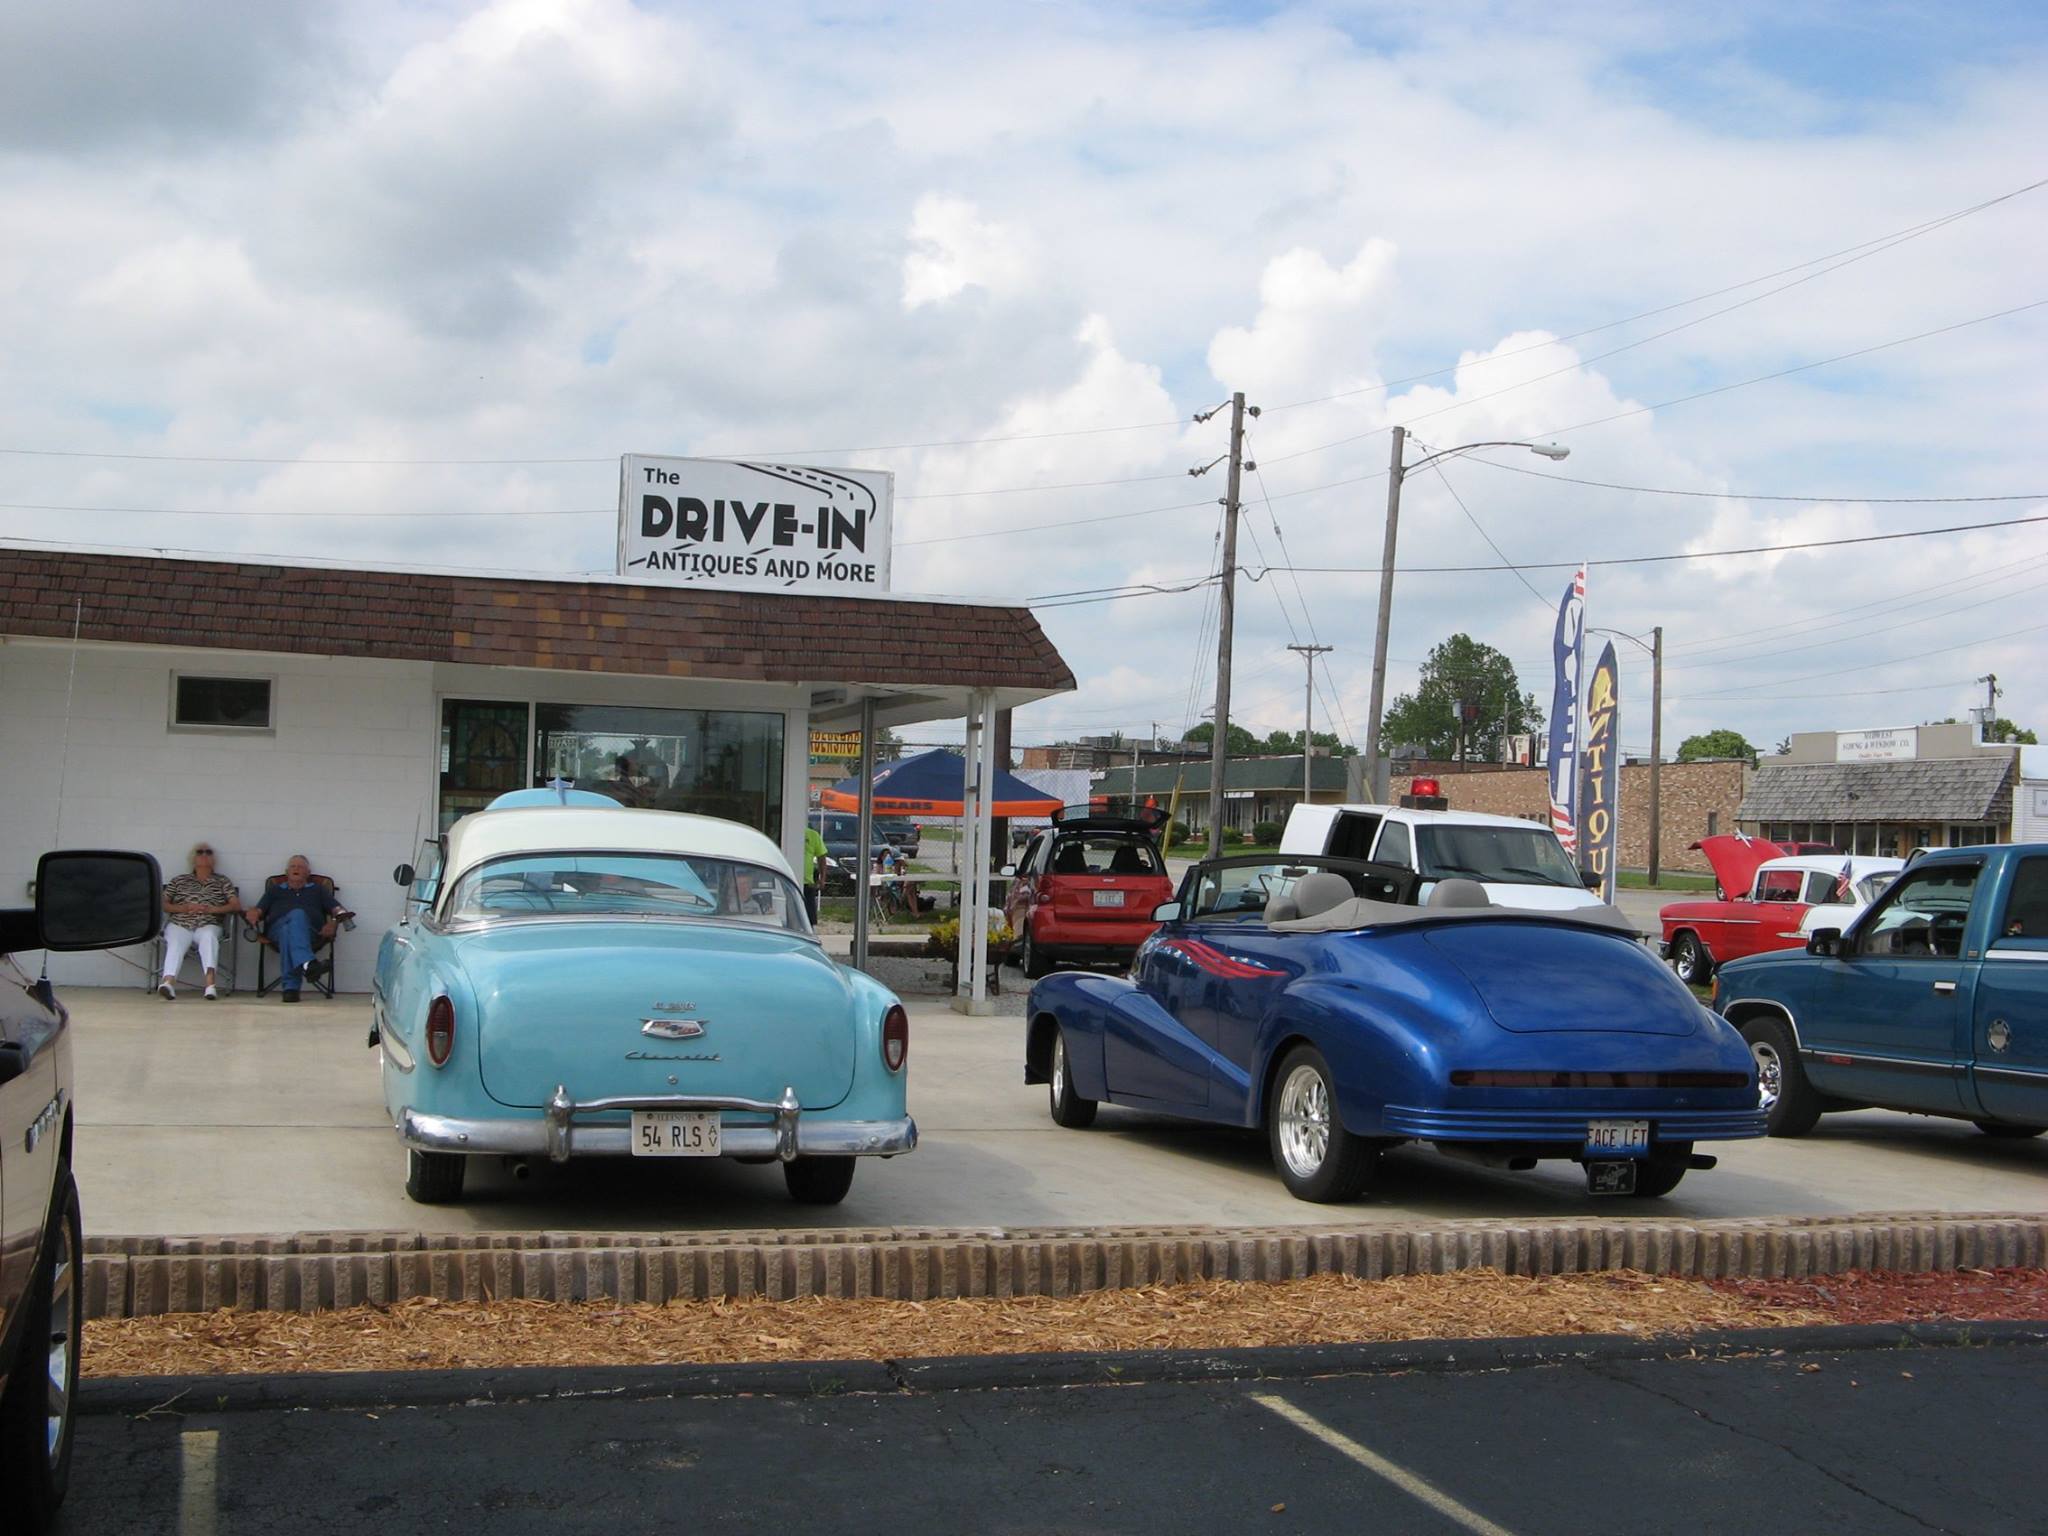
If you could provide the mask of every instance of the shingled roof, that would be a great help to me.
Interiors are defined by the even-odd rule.
[[[1302,783],[1302,759],[1298,754],[1290,756],[1237,757],[1226,759],[1224,781],[1226,791],[1299,791]],[[1211,760],[1201,759],[1179,764],[1157,764],[1138,768],[1135,793],[1167,794],[1178,786],[1183,794],[1207,793],[1210,781]],[[1318,756],[1313,758],[1310,770],[1315,791],[1343,792],[1347,785],[1347,767],[1343,758]],[[1129,769],[1112,766],[1100,787],[1109,793],[1130,792],[1132,777]]]
[[[1861,763],[1760,764],[1738,811],[1740,821],[1922,821],[2003,823],[2010,817],[2013,765],[2011,756],[1987,754],[1965,758]]]
[[[781,682],[814,681],[1067,691],[1075,677],[1027,608],[950,602],[726,592],[606,581],[575,581],[229,562],[9,548],[0,551],[0,634],[70,639],[76,601],[84,603],[79,635],[84,640],[629,674]]]

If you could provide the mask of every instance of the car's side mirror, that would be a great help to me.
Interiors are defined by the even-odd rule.
[[[43,949],[62,952],[97,950],[143,943],[155,938],[162,928],[161,871],[156,859],[146,853],[96,850],[46,852],[37,863],[35,911]]]
[[[1840,956],[1842,952],[1842,930],[1838,928],[1820,928],[1813,931],[1809,936],[1806,948],[1808,953],[1823,956]]]
[[[1004,878],[1014,878],[1016,874],[1016,866],[1013,864],[1004,864],[1000,870],[1000,875]]]
[[[1151,916],[1153,921],[1162,923],[1177,921],[1181,916],[1181,904],[1177,901],[1170,901],[1154,907]]]
[[[17,1041],[0,1042],[0,1086],[12,1081],[27,1071],[28,1057],[25,1046]]]
[[[401,863],[393,871],[393,882],[401,887],[414,884],[416,871],[411,863]]]

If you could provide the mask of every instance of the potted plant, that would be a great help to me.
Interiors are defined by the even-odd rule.
[[[950,917],[933,925],[927,936],[925,949],[928,955],[948,961],[951,967],[951,987],[957,991],[959,982],[960,920],[956,917]],[[987,953],[990,969],[990,993],[1000,993],[1000,968],[1010,957],[1016,936],[1003,914],[990,911]]]

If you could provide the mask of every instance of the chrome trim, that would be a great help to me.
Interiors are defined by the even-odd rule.
[[[1957,1061],[1937,1062],[1919,1059],[1882,1057],[1859,1053],[1819,1048],[1800,1047],[1801,1057],[1823,1061],[1826,1065],[1860,1067],[1911,1073],[1958,1074],[1969,1069],[1970,1063]]]
[[[1733,998],[1723,1001],[1716,1011],[1725,1019],[1733,1008],[1745,1004],[1768,1008],[1781,1015],[1792,1032],[1794,1049],[1803,1050],[1796,1019],[1788,1007],[1777,999],[1763,998]]]
[[[650,1017],[642,1020],[641,1035],[661,1040],[678,1041],[699,1038],[705,1033],[704,1023],[687,1019]]]
[[[1953,980],[1937,980],[1932,983],[1932,989],[1935,993],[1946,996],[1954,994],[1957,988],[1957,982]]]
[[[778,1112],[778,1124],[726,1125],[720,1129],[721,1157],[894,1156],[913,1151],[919,1139],[914,1119],[829,1121],[800,1115],[792,1106],[787,1142],[780,1115],[781,1103],[685,1096],[652,1097],[594,1102],[616,1108],[694,1111],[743,1107],[754,1112]],[[563,1154],[555,1153],[556,1125],[546,1118],[476,1120],[421,1114],[409,1108],[401,1111],[395,1128],[406,1146],[425,1151],[534,1157],[545,1155],[558,1162],[572,1156],[631,1156],[630,1124],[567,1126],[562,1133]],[[593,1104],[570,1103],[572,1113],[593,1109]]]
[[[1998,960],[2037,963],[2048,963],[2048,951],[2026,950],[2002,950],[1994,945],[1983,957],[1986,961]]]
[[[494,916],[486,919],[442,920],[432,925],[430,931],[446,937],[488,932],[510,925],[555,924],[575,925],[586,924],[692,925],[703,924],[749,932],[774,934],[822,947],[822,939],[814,932],[805,932],[719,915],[676,915],[641,913],[591,914],[532,913]]]
[[[2041,1083],[2048,1084],[2048,1069],[2033,1069],[2004,1066],[1987,1066],[1979,1064],[1973,1068],[1978,1076],[2031,1084]]]

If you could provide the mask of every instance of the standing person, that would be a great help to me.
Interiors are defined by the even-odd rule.
[[[175,999],[174,981],[186,955],[196,943],[204,973],[204,996],[208,1001],[218,998],[216,968],[223,928],[220,918],[243,910],[237,886],[215,871],[215,851],[204,840],[193,847],[188,859],[189,873],[173,877],[164,887],[163,908],[169,919],[164,928],[164,961],[158,993],[167,1002]]]
[[[816,824],[807,819],[804,836],[804,903],[807,916],[814,929],[819,921],[820,895],[828,854],[825,839]]]
[[[260,933],[270,938],[278,950],[282,975],[281,1002],[297,1004],[303,982],[320,979],[330,967],[314,955],[315,941],[333,938],[338,921],[352,915],[342,908],[329,889],[311,880],[310,861],[302,854],[294,854],[287,862],[284,880],[269,885],[250,917]]]

